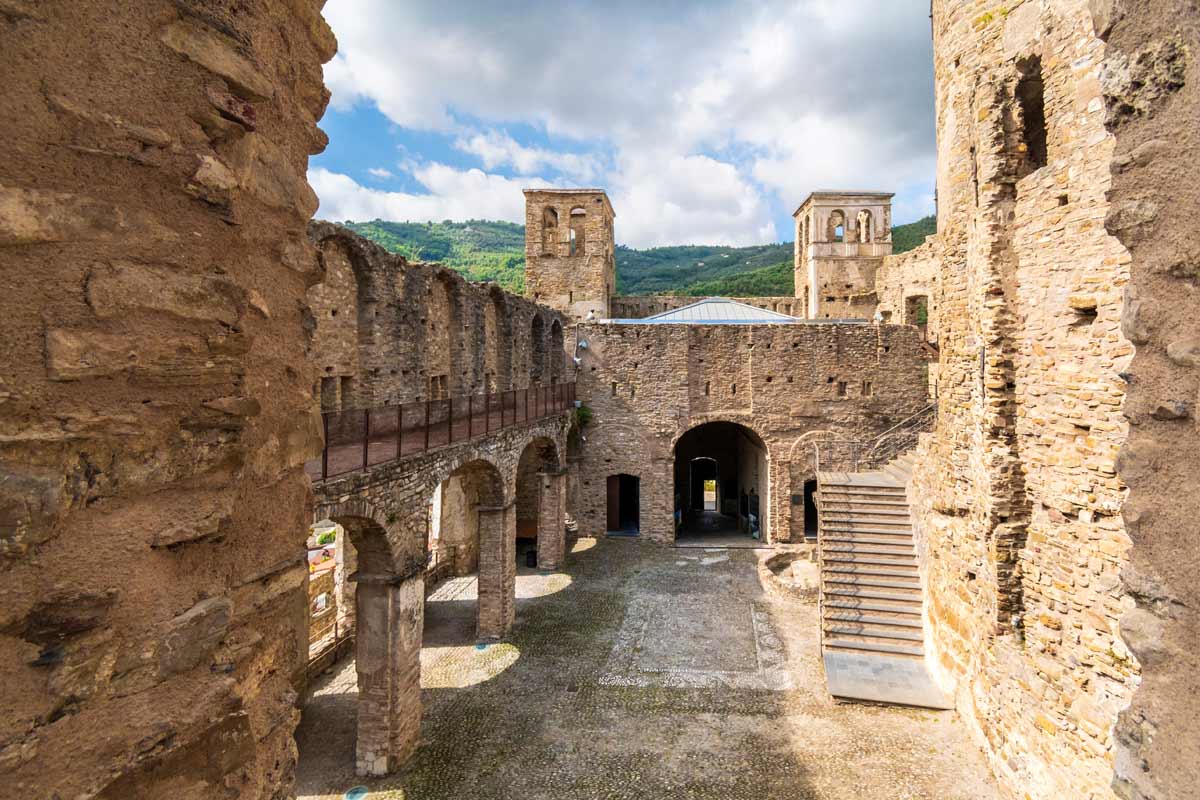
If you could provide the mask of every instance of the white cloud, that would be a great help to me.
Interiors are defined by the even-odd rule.
[[[405,0],[330,0],[324,11],[339,39],[341,53],[325,68],[335,110],[370,101],[399,127],[446,134],[458,150],[476,157],[486,172],[501,170],[529,176],[555,174],[574,184],[597,184],[610,190],[618,214],[617,237],[627,243],[665,242],[678,235],[693,241],[749,241],[776,236],[772,219],[816,188],[873,188],[899,192],[894,217],[902,221],[928,211],[927,194],[933,175],[933,102],[928,0],[764,0],[757,2],[666,0],[653,4],[624,0],[543,8],[480,0]],[[556,140],[576,140],[570,151],[516,139],[506,131],[532,128]],[[474,217],[486,216],[484,198],[466,198]]]
[[[483,172],[477,169],[459,170],[443,164],[433,163],[414,167],[410,171],[427,193],[396,192],[364,187],[348,176],[321,168],[309,169],[308,179],[320,199],[319,218],[331,220],[368,220],[377,218],[400,221],[433,221],[481,218],[524,223],[524,199],[522,189],[546,184],[538,180],[517,180]]]
[[[733,165],[705,156],[672,156],[668,154],[652,154],[647,157],[627,158],[613,177],[612,195],[621,240],[633,246],[644,247],[674,244],[721,244],[737,246],[776,241],[778,237],[768,209],[760,192],[740,175]]]
[[[455,142],[456,149],[477,156],[487,170],[510,165],[519,175],[532,175],[548,168],[583,183],[594,180],[600,171],[600,158],[595,155],[558,152],[537,147],[523,146],[505,132],[496,130],[459,137]]]
[[[385,168],[375,167],[368,169],[368,173],[374,177],[381,179],[390,179],[394,177],[394,173]]]

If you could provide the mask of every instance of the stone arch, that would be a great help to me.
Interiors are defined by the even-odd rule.
[[[547,206],[543,209],[542,220],[542,251],[543,255],[557,255],[556,251],[559,216],[557,210],[551,206]]]
[[[514,618],[515,596],[516,521],[506,477],[497,465],[474,454],[465,454],[444,466],[440,472],[441,477],[426,484],[427,496],[435,497],[440,486],[443,498],[440,538],[444,537],[456,549],[453,573],[463,575],[478,571],[478,600],[476,620],[476,636],[480,639],[500,639],[509,632]],[[431,543],[427,533],[427,549]]]
[[[841,210],[833,210],[828,217],[826,233],[826,241],[831,242],[842,242],[846,240],[846,229],[847,225],[846,214]]]
[[[426,343],[424,355],[428,386],[426,397],[433,399],[452,397],[462,393],[460,383],[457,342],[462,333],[458,312],[458,291],[451,278],[438,271],[431,277],[425,317],[425,331]]]
[[[873,215],[868,209],[862,209],[857,213],[855,222],[857,241],[861,243],[870,243],[874,241]]]
[[[327,518],[343,527],[357,556],[355,568],[348,578],[354,587],[355,619],[355,653],[358,690],[357,735],[355,747],[356,771],[359,775],[384,775],[401,767],[415,748],[421,716],[419,673],[419,657],[423,626],[424,583],[419,567],[402,566],[396,558],[385,522],[364,498],[354,498],[319,509],[317,518]]]
[[[786,463],[780,465],[781,476],[786,482],[786,488],[780,488],[788,494],[784,499],[787,509],[782,509],[780,518],[788,521],[792,541],[799,541],[800,536],[811,542],[816,538],[818,524],[816,504],[817,476],[819,470],[845,467],[845,460],[839,457],[835,463],[823,460],[834,454],[826,451],[839,445],[833,432],[825,430],[808,432],[797,438],[789,447]],[[847,449],[842,442],[841,450]]]
[[[541,314],[535,312],[530,325],[529,356],[530,369],[529,374],[529,381],[530,385],[540,383],[547,377],[547,345],[546,326]]]
[[[549,376],[551,383],[557,383],[562,379],[565,372],[565,358],[566,358],[563,329],[559,319],[554,319],[550,326],[550,335],[547,347],[547,356],[549,360]]]
[[[570,210],[569,256],[586,255],[586,225],[587,211],[582,207],[575,207]]]
[[[732,536],[741,535],[771,541],[770,509],[772,500],[770,454],[766,438],[742,420],[722,419],[696,420],[674,438],[671,449],[674,484],[674,511],[680,537]],[[716,462],[711,478],[706,471],[699,482],[693,463],[708,463],[706,459]],[[715,508],[710,510],[698,501],[710,491],[714,493]]]
[[[484,308],[484,391],[491,393],[507,390],[511,386],[512,348],[505,345],[511,340],[511,328],[507,302],[501,289],[494,285],[489,288],[487,301]]]
[[[514,497],[517,537],[535,540],[538,568],[555,569],[561,565],[565,550],[566,470],[562,468],[560,449],[553,439],[541,435],[530,440],[523,449],[519,459],[515,476]]]

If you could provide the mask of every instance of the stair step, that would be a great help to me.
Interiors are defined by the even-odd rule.
[[[856,546],[860,545],[902,547],[907,548],[911,551],[911,532],[884,531],[875,532],[865,531],[847,531],[829,530],[822,532],[821,538],[823,543]]]
[[[825,627],[825,634],[843,637],[861,637],[869,639],[878,639],[919,642],[923,641],[923,633],[907,630],[887,630],[874,628],[869,625],[853,624],[834,624]]]
[[[822,581],[826,584],[836,584],[844,586],[883,588],[900,591],[921,593],[920,581],[914,576],[910,578],[895,576],[885,580],[885,576],[864,576],[851,573],[832,573],[822,575]]]
[[[848,473],[840,472],[819,472],[818,477],[819,486],[829,485],[846,486],[866,486],[904,489],[902,485],[898,484],[892,476],[877,472]]]
[[[923,648],[887,644],[874,641],[861,641],[839,636],[837,637],[826,637],[823,643],[826,648],[835,649],[847,649],[883,653],[893,655],[915,656],[919,657],[923,656]]]
[[[907,504],[897,506],[873,508],[858,504],[832,505],[819,504],[819,508],[822,518],[836,518],[840,517],[894,519],[902,519],[906,520],[910,518],[910,510]]]
[[[828,598],[824,601],[823,605],[826,610],[832,609],[837,613],[864,612],[874,612],[903,615],[917,618],[921,618],[921,606],[919,602],[908,601],[896,601],[892,603],[851,600],[839,596]]]
[[[848,566],[889,567],[913,572],[917,571],[917,565],[911,553],[907,554],[887,554],[893,558],[883,558],[878,554],[862,554],[825,550],[821,559],[828,565]]]
[[[879,600],[920,603],[922,598],[919,592],[915,594],[905,589],[899,589],[893,584],[886,584],[884,588],[873,587],[850,583],[834,582],[822,587],[826,595],[831,596],[837,595],[838,599],[855,598],[865,598],[871,600]]]
[[[864,624],[901,627],[915,629],[921,629],[923,625],[918,615],[906,613],[889,616],[878,614],[864,614],[852,611],[844,611],[837,610],[825,612],[824,621],[837,624]]]
[[[855,541],[826,540],[821,548],[828,558],[831,555],[858,555],[870,557],[881,556],[896,556],[910,559],[914,557],[914,551],[910,543],[862,543]]]
[[[880,501],[853,500],[848,501],[819,498],[818,505],[819,511],[826,513],[843,513],[847,512],[866,513],[878,513],[886,515],[908,515],[910,508],[908,502],[891,503]]]
[[[918,578],[917,568],[915,564],[904,565],[893,562],[885,562],[882,566],[876,563],[866,563],[847,561],[840,561],[825,559],[822,568],[824,572],[843,575],[882,576],[913,578]]]

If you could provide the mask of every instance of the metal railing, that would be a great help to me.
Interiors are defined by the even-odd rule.
[[[902,453],[917,446],[920,434],[932,430],[936,421],[937,403],[931,403],[873,438],[865,440],[826,439],[816,442],[817,471],[823,470],[822,461],[837,462],[848,466],[851,472],[878,469]]]
[[[320,457],[307,462],[306,470],[314,482],[358,471],[403,457],[432,450],[559,413],[573,407],[576,396],[576,384],[556,383],[511,391],[414,402],[363,409],[351,409],[323,414],[325,446]]]

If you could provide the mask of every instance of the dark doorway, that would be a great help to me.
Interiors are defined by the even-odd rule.
[[[622,474],[607,476],[607,534],[612,535],[637,536],[639,531],[639,511],[640,497],[639,478],[631,475]]]
[[[818,534],[818,513],[816,504],[817,480],[805,480],[804,487],[804,535],[807,540],[816,541]]]
[[[768,487],[767,447],[751,429],[735,423],[719,421],[700,425],[684,433],[675,445],[675,519],[678,544],[704,546],[753,546],[766,538],[766,521],[764,517]]]

